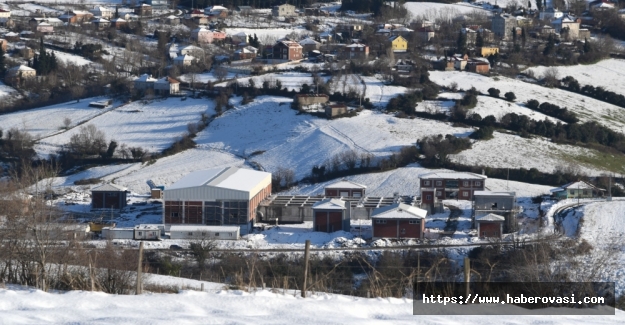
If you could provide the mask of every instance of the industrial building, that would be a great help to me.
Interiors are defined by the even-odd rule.
[[[331,233],[332,232],[345,230],[350,231],[350,216],[349,214],[351,209],[347,202],[341,199],[333,198],[329,198],[318,202],[313,205],[312,208],[314,216],[313,221],[313,230],[316,231]]]
[[[411,238],[422,239],[425,231],[425,219],[427,215],[427,211],[413,206],[401,203],[396,203],[388,206],[376,209],[371,217],[372,221],[374,239],[381,238]]]
[[[257,210],[259,203],[271,195],[271,173],[233,167],[226,167],[192,172],[164,190],[163,195],[164,206],[163,213],[163,223],[168,225],[183,224],[191,225],[234,226],[240,227],[240,234],[246,234],[251,232],[257,216]]]

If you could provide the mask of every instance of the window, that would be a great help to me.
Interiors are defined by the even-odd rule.
[[[189,232],[188,235],[189,236],[193,236],[193,232]]]
[[[430,195],[426,195],[426,200],[432,200],[432,196]]]
[[[353,197],[361,197],[362,194],[359,192],[353,192]]]
[[[177,218],[179,217],[179,213],[177,212],[172,212],[171,215],[172,218]]]
[[[142,236],[142,232],[138,232],[138,235],[141,236]]]
[[[376,224],[386,224],[386,220],[376,219]]]
[[[430,186],[430,181],[424,181],[424,186]]]
[[[417,220],[409,220],[409,224],[419,224],[419,221]]]
[[[571,195],[574,195],[574,190],[571,190],[569,191]]]
[[[496,202],[492,204],[491,208],[496,209],[498,207]]]
[[[476,181],[475,184],[475,186],[481,186],[481,182],[480,181]]]
[[[215,233],[215,236],[218,237],[219,235],[219,233]]]
[[[467,181],[463,181],[463,185],[464,187],[468,187],[469,186],[469,182]]]
[[[406,232],[405,228],[402,228],[400,232],[401,235],[405,235],[406,233]]]
[[[349,197],[349,192],[344,192],[342,190],[339,194],[339,196],[344,197]]]
[[[436,186],[442,186],[442,181],[436,181]]]
[[[438,197],[442,196],[442,191],[436,191],[436,196]]]
[[[470,194],[466,191],[463,191],[463,197],[468,197],[469,195]]]
[[[583,194],[586,195],[588,195],[588,191],[587,190],[583,190]]]

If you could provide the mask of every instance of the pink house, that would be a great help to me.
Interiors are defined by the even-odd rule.
[[[213,30],[212,32],[213,36],[213,40],[225,40],[226,36],[226,33],[217,30]]]
[[[213,41],[213,32],[207,29],[203,28],[196,28],[198,29],[194,29],[191,33],[191,39],[199,43],[212,43]]]

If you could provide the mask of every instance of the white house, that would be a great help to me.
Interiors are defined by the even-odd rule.
[[[89,10],[93,15],[97,17],[101,17],[106,19],[110,19],[114,17],[114,10],[110,8],[106,7],[99,6],[95,6],[93,9]]]
[[[154,89],[154,83],[158,80],[147,74],[144,74],[134,80],[134,88],[137,90],[141,90]]]
[[[168,77],[163,77],[154,82],[154,90],[156,94],[165,96],[175,94],[179,92],[179,87],[180,83],[178,80]]]
[[[183,66],[191,66],[196,59],[195,57],[188,55],[183,55],[176,57],[174,60],[174,65],[185,67]]]
[[[195,41],[199,43],[212,43],[213,39],[213,32],[203,27],[202,27],[192,30],[191,35],[191,40]]]

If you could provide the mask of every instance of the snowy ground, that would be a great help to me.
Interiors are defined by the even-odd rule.
[[[564,66],[556,67],[551,67],[558,71],[559,80],[569,75],[579,81],[580,85],[591,85],[595,87],[600,86],[607,90],[615,92],[619,94],[624,94],[625,84],[625,60],[619,59],[606,59],[595,64],[585,65]],[[549,67],[540,66],[527,69],[534,72],[535,77],[541,78]]]
[[[554,123],[560,122],[566,125],[566,123],[556,118],[550,117],[542,113],[529,109],[521,102],[509,102],[502,98],[495,98],[488,96],[478,96],[478,103],[475,108],[471,109],[468,114],[477,113],[483,118],[489,115],[493,115],[498,121],[505,115],[510,113],[514,113],[518,115],[524,115],[532,120],[541,121],[546,119]]]
[[[227,28],[223,31],[228,35],[234,35],[243,32],[247,33],[250,36],[256,35],[263,44],[271,43],[267,40],[275,40],[283,38],[290,34],[305,35],[309,35],[313,33],[300,26],[301,27],[281,28],[268,28],[264,29],[258,28]]]
[[[565,107],[577,114],[581,121],[595,121],[618,132],[625,132],[625,109],[584,96],[563,90],[546,88],[538,85],[524,82],[520,80],[512,79],[500,76],[496,77],[489,77],[467,72],[458,72],[430,71],[430,79],[439,85],[448,86],[455,81],[460,89],[467,89],[474,87],[482,93],[486,93],[489,88],[493,87],[500,90],[502,94],[509,92],[513,92],[516,96],[516,103],[524,103],[531,99],[537,99],[540,103],[547,102],[557,105],[561,107]]]
[[[272,73],[264,74],[260,76],[239,78],[237,80],[238,83],[244,85],[248,85],[250,79],[252,79],[256,88],[263,88],[263,81],[268,81],[273,86],[278,79],[281,83],[283,88],[285,88],[290,91],[291,90],[300,91],[302,84],[308,84],[313,90],[315,87],[311,73],[289,72],[282,72],[280,73]],[[228,82],[224,82],[216,85],[224,87],[227,86]],[[325,83],[330,77],[322,77]]]
[[[67,53],[59,51],[56,51],[52,50],[52,51],[59,60],[62,61],[67,64],[67,63],[71,63],[78,66],[82,66],[89,65],[93,64],[93,62],[81,56]]]
[[[413,316],[413,300],[405,298],[360,298],[333,294],[317,293],[305,299],[300,297],[298,292],[273,293],[268,289],[250,293],[238,291],[216,291],[216,286],[205,288],[211,292],[183,291],[177,294],[146,293],[140,296],[130,295],[113,295],[97,292],[73,291],[62,293],[48,293],[33,289],[15,286],[0,290],[0,318],[4,324],[124,324],[207,324],[251,324],[255,325],[272,324],[415,324],[458,324],[465,323],[496,324],[536,324],[541,323],[575,325],[586,325],[591,318],[593,324],[617,324],[625,321],[625,312],[618,310],[614,316],[575,316],[571,315],[555,316],[473,316],[457,315]],[[510,305],[505,308],[511,314],[520,307]]]
[[[0,81],[0,100],[4,101],[9,100],[9,97],[19,95],[15,89],[7,85]]]
[[[455,4],[447,4],[431,2],[405,2],[404,7],[411,13],[414,18],[421,19],[426,19],[432,21],[443,21],[448,22],[457,17],[465,14],[478,13],[484,15],[490,15],[490,12],[483,9],[482,8],[465,3],[460,2]]]

